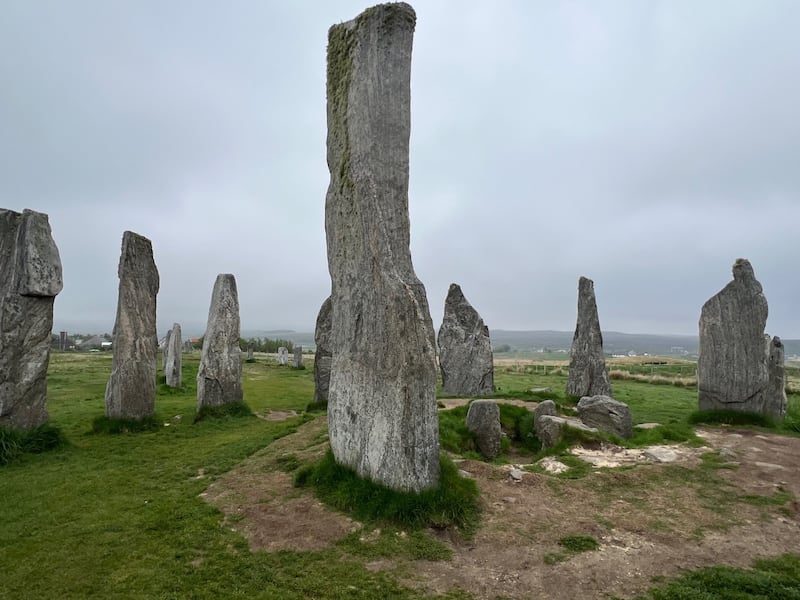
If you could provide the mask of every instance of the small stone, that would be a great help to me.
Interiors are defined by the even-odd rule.
[[[551,457],[545,457],[538,462],[539,466],[543,468],[547,473],[555,474],[559,474],[568,471],[570,467],[567,465]]]
[[[656,462],[663,463],[671,463],[676,461],[679,457],[678,453],[671,449],[660,447],[651,447],[644,450],[643,455],[646,459]]]
[[[522,481],[524,473],[524,472],[518,469],[512,469],[509,473],[510,478],[514,481]]]
[[[579,418],[587,425],[598,429],[627,439],[632,436],[632,418],[630,410],[626,404],[604,395],[582,397],[577,406]]]
[[[660,426],[660,424],[658,423],[652,422],[654,423],[643,423],[637,424],[633,426],[635,429],[646,430],[651,430],[656,428]]]
[[[496,458],[500,451],[501,443],[501,436],[500,413],[499,408],[494,400],[474,400],[469,407],[466,419],[466,428],[474,434],[476,443],[481,454],[489,460]]]
[[[460,469],[459,468],[458,472],[461,477],[466,478],[473,479],[475,478],[474,474],[471,473],[467,471]]]

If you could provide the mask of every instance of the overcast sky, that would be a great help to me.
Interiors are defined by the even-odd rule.
[[[412,257],[418,277],[425,283],[435,327],[440,324],[448,284],[456,281],[491,329],[575,329],[578,276],[594,279],[602,329],[635,333],[696,334],[701,304],[728,283],[735,258],[749,258],[769,302],[768,333],[800,339],[800,2],[793,0],[442,1],[413,2],[418,17],[413,56],[410,200]],[[330,290],[324,231],[324,201],[328,178],[325,156],[325,57],[328,26],[354,17],[368,4],[348,1],[4,0],[0,26],[0,207],[47,212],[63,264],[65,285],[55,304],[55,330],[111,332],[116,312],[118,261],[123,230],[131,230],[151,238],[161,282],[157,308],[160,334],[177,321],[189,332],[203,332],[215,275],[229,271],[237,278],[243,330],[313,329],[318,308]]]

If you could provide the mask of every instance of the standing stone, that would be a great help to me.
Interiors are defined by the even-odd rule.
[[[166,383],[169,387],[178,388],[182,386],[182,342],[181,327],[179,323],[174,323],[172,330],[168,332],[165,351],[166,359],[164,370],[165,373]]]
[[[698,403],[700,410],[730,409],[767,415],[777,418],[784,417],[786,406],[785,391],[770,383],[771,370],[773,381],[782,376],[783,364],[782,343],[779,348],[764,332],[768,313],[768,305],[761,286],[756,279],[750,261],[738,258],[733,266],[733,280],[703,305],[699,325],[698,392]]]
[[[214,285],[197,378],[198,411],[204,407],[213,407],[243,401],[242,380],[242,362],[240,344],[240,323],[238,294],[235,277],[231,274],[218,274]]]
[[[779,337],[775,336],[770,340],[768,339],[767,344],[768,354],[767,358],[768,374],[768,386],[766,393],[765,414],[774,419],[784,419],[787,409],[787,399],[785,385],[785,352],[784,347]]]
[[[294,345],[294,358],[293,367],[296,369],[303,369],[303,350],[302,345]]]
[[[168,330],[164,339],[164,342],[162,350],[162,369],[166,375],[168,352],[170,345],[170,338],[172,334],[172,329]]]
[[[46,404],[47,380],[52,331],[54,298],[63,288],[61,263],[58,250],[53,239],[47,214],[26,210],[22,213],[0,208],[0,427],[27,430],[43,425],[48,419]]]
[[[494,394],[493,371],[493,355],[488,328],[478,313],[465,298],[460,287],[454,283],[450,285],[445,305],[443,322],[438,334],[439,361],[442,377],[442,389],[443,393],[472,396]]]
[[[329,296],[323,303],[318,314],[315,330],[315,341],[316,347],[314,363],[314,378],[315,386],[314,403],[327,403],[330,378],[330,372],[332,359],[330,350],[331,340],[331,300]]]
[[[278,361],[279,365],[283,366],[287,365],[288,361],[288,349],[282,346],[278,348]]]
[[[154,415],[155,403],[157,360],[156,301],[160,283],[150,240],[130,230],[123,233],[121,256],[118,269],[119,283],[118,307],[113,334],[112,372],[105,392],[106,416],[110,418],[141,420]]]
[[[418,491],[436,486],[439,479],[439,455],[434,332],[424,287],[415,275],[411,259],[408,194],[410,115],[410,61],[416,16],[409,4],[397,3],[372,7],[351,21],[330,27],[328,40],[327,105],[327,160],[331,176],[326,198],[326,227],[328,262],[332,283],[332,360],[328,410],[330,443],[336,461],[355,470],[360,475],[397,490]]]
[[[499,406],[492,400],[476,400],[470,404],[466,418],[466,428],[473,433],[478,449],[483,456],[490,460],[496,458],[500,452],[501,444],[501,427]]]
[[[254,360],[254,351],[252,343],[251,345],[248,345],[247,352],[247,361],[249,362],[253,362]]]
[[[578,309],[577,324],[572,343],[567,395],[578,397],[600,395],[611,396],[611,388],[606,368],[603,350],[603,343],[593,285],[593,280],[580,276],[578,292]]]

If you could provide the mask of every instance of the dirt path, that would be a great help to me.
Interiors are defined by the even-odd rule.
[[[484,512],[480,530],[471,542],[453,541],[453,560],[432,562],[418,561],[412,565],[383,560],[369,568],[416,574],[403,579],[404,584],[431,592],[443,592],[459,587],[481,598],[545,598],[554,599],[630,597],[649,588],[653,577],[678,575],[682,570],[717,564],[749,566],[755,557],[800,551],[800,510],[795,499],[800,497],[800,438],[757,434],[739,430],[709,429],[698,432],[726,463],[723,468],[710,468],[695,451],[685,451],[676,464],[644,464],[624,469],[599,470],[577,480],[526,471],[519,483],[509,478],[509,468],[464,460],[459,467],[475,476],[481,491]],[[309,550],[325,547],[358,528],[359,524],[320,505],[312,496],[291,486],[291,476],[279,470],[296,459],[305,462],[323,454],[327,444],[324,416],[301,427],[296,434],[282,438],[212,484],[204,496],[224,511],[231,526],[246,534],[253,548],[271,551],[282,549]],[[568,557],[557,541],[567,535],[591,535],[600,542],[600,549]]]

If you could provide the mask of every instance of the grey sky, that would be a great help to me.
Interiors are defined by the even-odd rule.
[[[415,1],[418,20],[412,68],[412,120],[410,196],[412,256],[438,328],[448,285],[456,281],[491,328],[573,330],[579,275],[594,279],[602,329],[632,332],[695,334],[702,303],[727,283],[736,257],[750,258],[770,304],[769,333],[799,339],[800,177],[800,3],[793,0],[482,2]],[[64,266],[65,288],[56,301],[55,327],[79,331],[111,331],[116,309],[116,268],[124,229],[150,237],[161,277],[158,305],[160,332],[178,320],[187,330],[203,330],[216,273],[236,274],[244,329],[312,329],[319,306],[329,291],[323,218],[328,174],[325,162],[325,50],[329,25],[352,18],[368,5],[358,2],[23,0],[5,0],[0,31],[0,207],[48,212]]]

